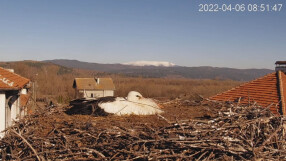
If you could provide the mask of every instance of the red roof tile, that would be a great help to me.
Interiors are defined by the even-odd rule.
[[[25,107],[27,104],[29,100],[30,96],[29,94],[21,94],[20,97],[20,107]]]
[[[115,90],[115,87],[112,79],[110,78],[75,78],[73,85],[73,87],[78,89],[79,90]],[[96,81],[100,80],[99,81],[99,82]]]
[[[281,102],[281,110],[284,115],[286,115],[286,74],[280,71],[278,71],[279,81],[279,86]]]
[[[240,97],[240,103],[246,105],[255,103],[263,107],[266,107],[270,106],[270,109],[273,113],[277,114],[282,113],[281,108],[282,110],[280,99],[280,93],[279,86],[280,88],[279,82],[278,73],[274,72],[265,76],[252,81],[248,82],[237,87],[217,95],[210,97],[211,100],[220,101],[227,101],[236,102]],[[282,77],[282,83],[284,86],[284,92],[281,96],[286,96],[286,76],[283,72]]]
[[[0,89],[3,89],[8,90],[22,88],[27,84],[29,83],[29,79],[23,77],[19,75],[9,71],[0,67]]]

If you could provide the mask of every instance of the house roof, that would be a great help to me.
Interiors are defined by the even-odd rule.
[[[286,76],[284,72],[278,71],[279,72],[274,72],[265,76],[249,82],[243,84],[239,86],[217,95],[210,97],[211,100],[220,101],[226,101],[237,102],[240,98],[240,103],[243,104],[247,105],[255,103],[263,107],[269,107],[272,112],[276,114],[281,114],[286,115],[285,105],[286,99]]]
[[[75,78],[73,85],[73,88],[76,88],[80,90],[115,90],[115,87],[113,82],[111,78]]]
[[[20,107],[25,107],[27,105],[30,98],[30,95],[28,94],[20,94]]]
[[[6,69],[0,67],[0,90],[13,90],[17,89],[22,88],[29,83],[30,80],[21,76]]]
[[[275,64],[278,65],[285,65],[286,63],[286,61],[276,61]]]

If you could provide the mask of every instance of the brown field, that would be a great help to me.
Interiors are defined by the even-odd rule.
[[[219,93],[234,87],[242,83],[237,81],[227,80],[203,80],[195,79],[173,78],[142,78],[128,77],[120,75],[103,73],[93,71],[76,69],[72,69],[48,63],[29,61],[23,61],[21,62],[16,62],[0,63],[0,66],[14,69],[16,73],[28,78],[35,83],[35,92],[37,98],[47,98],[59,103],[67,103],[74,98],[74,90],[72,86],[74,78],[79,77],[111,77],[113,80],[116,88],[115,95],[118,96],[126,96],[129,91],[134,90],[140,92],[143,96],[160,99],[161,98],[175,98],[183,94],[194,95],[198,94],[204,97],[208,97]]]
[[[182,94],[194,94],[192,95],[198,94],[204,97],[208,97],[219,93],[241,84],[242,82],[233,81],[229,80],[200,80],[190,79],[176,78],[172,79],[168,78],[135,78],[115,77],[114,80],[117,89],[116,91],[116,95],[125,96],[129,91],[134,90],[141,92],[145,97],[160,98],[160,97],[169,98],[175,98]]]

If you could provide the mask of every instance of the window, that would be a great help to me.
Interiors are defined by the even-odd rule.
[[[92,98],[94,96],[92,92],[91,95]]]

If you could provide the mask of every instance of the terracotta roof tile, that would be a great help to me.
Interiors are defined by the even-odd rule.
[[[113,82],[111,78],[97,78],[99,79],[99,83],[98,84],[96,78],[75,78],[73,86],[75,88],[83,90],[115,90],[115,87]]]
[[[20,107],[25,107],[27,104],[29,100],[30,96],[29,94],[21,94],[20,97]]]
[[[286,115],[286,74],[280,71],[278,72],[279,76],[279,83],[280,89],[279,87],[280,92],[281,104],[282,107],[281,108],[282,113],[285,115]]]
[[[15,73],[9,71],[0,67],[0,89],[8,89],[6,90],[13,89],[22,88],[27,84],[28,84],[30,80],[19,75]]]
[[[277,75],[277,73],[275,72],[265,76],[252,81],[248,82],[237,87],[217,95],[210,97],[211,100],[222,101],[227,101],[236,102],[240,97],[240,103],[246,105],[250,104],[255,103],[263,107],[267,107],[271,105],[270,109],[273,113],[277,114],[282,111],[280,111],[280,100],[279,85]],[[285,74],[283,73],[284,78],[283,76],[284,82],[285,87],[286,87],[286,77]],[[286,94],[286,89],[283,94]]]

